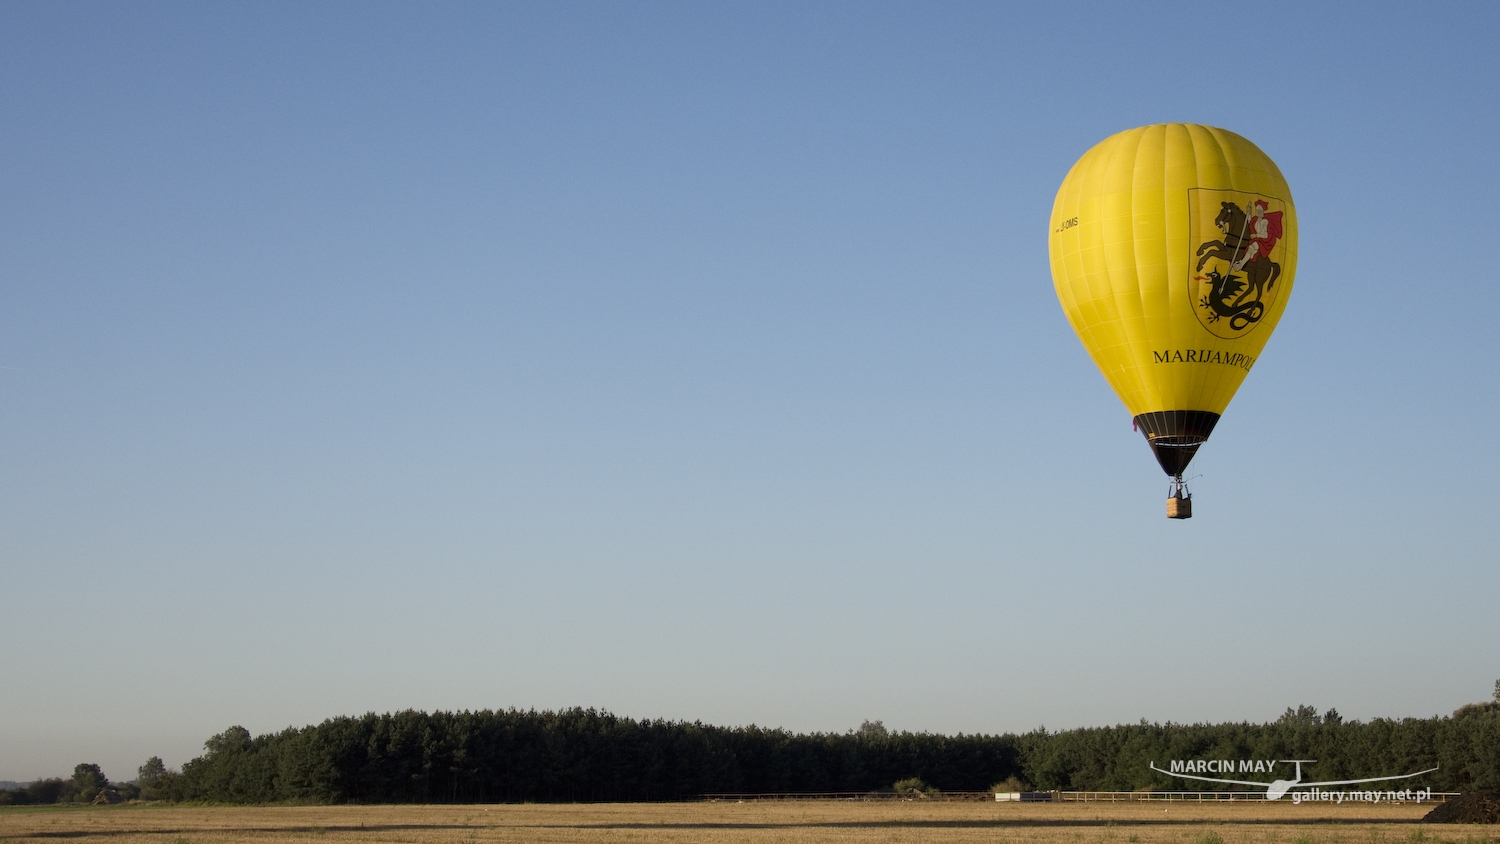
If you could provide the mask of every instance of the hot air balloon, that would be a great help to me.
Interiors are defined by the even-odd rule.
[[[1162,124],[1128,130],[1105,139],[1082,156],[1065,177],[1054,203],[1049,240],[1051,272],[1063,311],[1090,356],[1124,404],[1169,478],[1168,517],[1191,518],[1191,496],[1182,475],[1255,363],[1282,315],[1294,281],[1297,252],[1296,213],[1286,181],[1271,159],[1247,139],[1223,129],[1193,124]]]

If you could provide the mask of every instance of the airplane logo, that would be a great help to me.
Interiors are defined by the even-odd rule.
[[[1295,765],[1294,778],[1290,780],[1278,779],[1270,783],[1206,777],[1164,770],[1155,766],[1153,761],[1148,765],[1151,769],[1169,776],[1204,781],[1243,785],[1267,788],[1266,800],[1278,800],[1294,787],[1312,787],[1355,784],[1403,779],[1437,771],[1439,767],[1404,775],[1333,781],[1309,782],[1302,782],[1301,763],[1313,764],[1318,760],[1278,760],[1282,762],[1289,762]]]

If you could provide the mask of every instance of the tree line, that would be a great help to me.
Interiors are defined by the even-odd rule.
[[[140,790],[135,783],[111,783],[97,764],[85,763],[76,766],[70,778],[50,778],[40,779],[14,789],[0,790],[0,805],[48,804],[77,802],[82,803],[92,802],[102,794],[108,798],[105,802],[120,802],[140,797]],[[161,760],[153,757],[157,765],[161,765]]]
[[[416,803],[555,801],[654,801],[692,799],[708,793],[871,792],[914,778],[944,791],[1021,790],[1198,790],[1243,787],[1184,781],[1150,770],[1178,759],[1317,759],[1305,772],[1310,781],[1404,774],[1437,766],[1439,771],[1397,786],[1453,791],[1500,788],[1500,696],[1496,702],[1471,705],[1445,717],[1346,721],[1335,711],[1298,706],[1271,723],[1182,724],[1158,723],[999,735],[950,735],[888,731],[877,721],[845,733],[798,733],[758,727],[718,727],[695,722],[630,719],[591,709],[552,711],[403,712],[332,718],[319,724],[256,736],[234,726],[206,741],[204,753],[175,772],[153,756],[134,783],[142,799],[231,802]],[[75,773],[74,780],[42,780],[19,791],[0,792],[0,803],[78,799],[103,786]]]

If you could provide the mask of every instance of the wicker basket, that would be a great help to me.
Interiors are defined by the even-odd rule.
[[[1192,498],[1175,497],[1167,498],[1166,505],[1166,514],[1168,518],[1175,519],[1187,519],[1192,517]]]

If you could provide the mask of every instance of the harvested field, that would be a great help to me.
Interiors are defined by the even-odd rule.
[[[768,844],[775,842],[1013,842],[1027,844],[1500,844],[1500,830],[1422,824],[1429,805],[1293,805],[1286,803],[1190,804],[1006,804],[971,802],[891,802],[789,801],[783,802],[644,804],[316,807],[173,807],[146,805],[67,808],[13,808],[0,810],[0,842],[62,841],[119,844],[247,844],[254,842],[383,842],[418,844],[441,842],[611,842],[703,842],[707,844]]]

